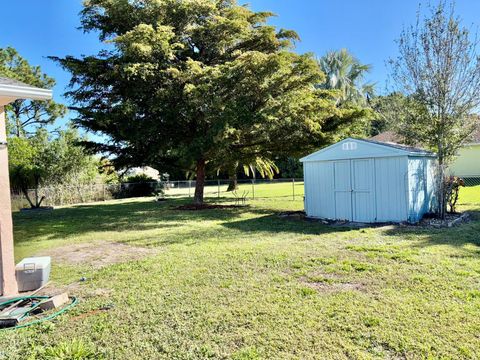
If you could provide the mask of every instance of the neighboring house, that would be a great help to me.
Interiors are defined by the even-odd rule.
[[[160,180],[160,175],[159,171],[153,168],[147,166],[145,167],[140,167],[132,168],[127,171],[125,175],[128,177],[132,176],[145,175],[156,180]]]
[[[480,177],[480,129],[477,129],[472,135],[467,143],[459,150],[458,155],[456,159],[450,167],[450,172],[454,175],[466,178],[471,177]]]
[[[460,149],[456,158],[449,168],[449,172],[454,175],[466,178],[471,177],[480,177],[480,126],[471,136],[467,142]],[[386,131],[371,138],[371,140],[390,143],[404,143],[403,139],[398,135],[391,131]]]

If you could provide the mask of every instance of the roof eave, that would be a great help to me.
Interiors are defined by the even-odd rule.
[[[0,97],[8,99],[12,101],[19,99],[44,100],[48,100],[52,99],[52,91],[47,89],[43,89],[34,87],[30,87],[15,85],[4,84],[0,84]]]

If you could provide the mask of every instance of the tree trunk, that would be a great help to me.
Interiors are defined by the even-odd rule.
[[[237,190],[238,188],[238,178],[236,172],[234,175],[230,176],[229,183],[227,190],[227,192],[231,192]]]
[[[39,195],[38,190],[40,185],[40,181],[39,177],[36,176],[35,179],[35,187],[34,191],[35,197],[35,208],[39,208],[41,205],[41,201],[43,201],[43,199],[41,200],[39,200]]]
[[[438,214],[440,219],[444,220],[446,215],[446,207],[445,186],[445,180],[444,163],[442,158],[439,158],[438,166],[439,168],[438,174],[439,180],[438,198],[439,208],[439,212]]]
[[[237,175],[239,164],[238,160],[230,164],[227,169],[228,170],[229,180],[229,184],[227,190],[227,192],[231,192],[237,190],[238,188],[238,179]]]
[[[16,130],[16,135],[17,137],[21,137],[21,133],[20,128],[21,130],[21,125],[20,120],[18,115],[16,118],[16,127],[15,132]]]
[[[39,201],[38,190],[38,186],[36,186],[34,190],[35,198],[35,207],[38,208],[39,206]]]
[[[29,204],[32,209],[36,207],[35,206],[31,200],[28,193],[28,188],[22,188],[21,190]]]
[[[204,159],[201,159],[197,161],[196,172],[196,181],[194,199],[194,204],[198,205],[202,205],[204,201],[204,190],[206,173],[205,172],[206,163]]]

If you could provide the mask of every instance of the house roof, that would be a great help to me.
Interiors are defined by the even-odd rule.
[[[48,89],[44,89],[32,86],[16,80],[4,77],[0,77],[0,102],[5,103],[19,99],[46,100],[52,99],[52,91]]]
[[[399,135],[393,131],[386,131],[370,138],[369,140],[382,142],[387,143],[394,143],[401,144],[406,141]],[[480,123],[466,141],[466,144],[480,144]]]
[[[303,162],[316,161],[322,161],[346,159],[363,158],[391,157],[402,156],[424,156],[433,157],[437,156],[433,153],[420,148],[394,143],[388,143],[372,140],[348,138],[343,140],[318,151],[299,160]]]
[[[0,84],[5,85],[11,85],[18,86],[31,87],[31,86],[25,83],[21,82],[20,81],[4,77],[0,77]]]
[[[403,142],[401,138],[398,134],[393,131],[387,131],[380,133],[370,138],[370,140],[375,141],[387,143],[396,143],[400,144]]]
[[[403,150],[412,153],[418,153],[422,154],[435,155],[434,153],[426,150],[422,148],[405,145],[390,141],[381,141],[375,140],[373,138],[369,139],[361,139],[361,141],[369,142],[372,143],[393,148]]]

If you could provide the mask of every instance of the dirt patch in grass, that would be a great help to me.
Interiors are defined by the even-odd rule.
[[[338,283],[316,282],[306,282],[305,285],[322,293],[333,293],[347,291],[364,291],[366,285],[358,283]]]
[[[322,293],[334,293],[346,291],[366,291],[366,286],[362,283],[358,283],[342,281],[340,276],[333,274],[326,274],[314,273],[300,279],[301,283],[309,288],[316,290]]]
[[[245,205],[230,205],[210,204],[188,204],[172,208],[175,210],[184,210],[195,211],[200,210],[219,209],[224,209],[241,208],[245,208]]]
[[[158,249],[140,247],[132,246],[120,243],[110,242],[102,242],[104,243],[75,244],[60,247],[46,251],[39,255],[52,257],[52,262],[62,263],[69,265],[89,265],[95,268],[101,268],[112,264],[136,260],[158,253]]]

